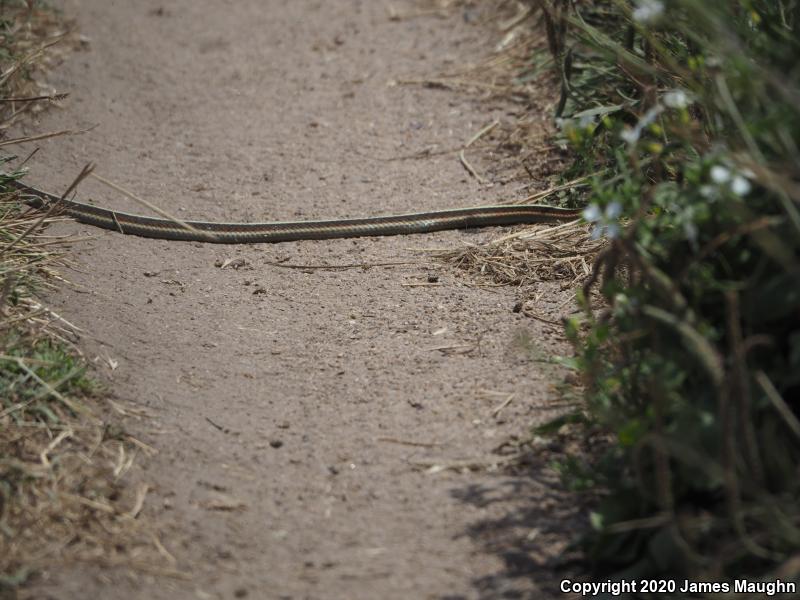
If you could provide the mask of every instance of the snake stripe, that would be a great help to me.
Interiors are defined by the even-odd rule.
[[[57,204],[57,211],[82,223],[125,234],[166,240],[195,241],[230,244],[271,243],[295,241],[413,234],[455,229],[469,229],[492,226],[564,221],[580,217],[581,211],[536,205],[484,206],[389,216],[349,219],[295,222],[238,223],[191,221],[179,223],[166,219],[154,218],[106,209],[68,200],[26,185],[11,179],[7,184],[20,192],[22,200],[34,208],[47,209]]]

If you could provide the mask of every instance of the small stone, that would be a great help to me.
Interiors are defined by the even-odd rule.
[[[285,443],[281,440],[277,439],[272,439],[269,443],[271,447],[277,449],[277,448],[281,448],[284,444]]]

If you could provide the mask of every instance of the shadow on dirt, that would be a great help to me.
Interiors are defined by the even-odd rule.
[[[529,464],[495,478],[487,477],[485,482],[451,490],[451,495],[459,501],[474,507],[488,509],[494,516],[475,522],[463,533],[472,539],[477,551],[501,558],[503,567],[493,574],[475,579],[473,583],[481,600],[511,600],[527,598],[553,598],[564,597],[559,588],[559,581],[579,575],[576,563],[579,554],[569,547],[585,524],[586,514],[576,495],[568,492],[563,486],[558,475],[548,468],[545,460],[537,459],[535,464]],[[457,600],[457,597],[445,597],[441,600]]]

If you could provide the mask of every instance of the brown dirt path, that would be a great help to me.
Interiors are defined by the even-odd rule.
[[[445,599],[538,597],[558,579],[548,565],[563,546],[567,518],[554,476],[539,467],[517,476],[477,472],[424,472],[412,463],[488,457],[502,441],[555,414],[557,371],[540,359],[566,350],[556,328],[512,313],[518,290],[470,286],[463,276],[408,250],[486,240],[490,232],[233,247],[145,240],[68,224],[63,229],[94,236],[76,247],[76,269],[66,275],[77,285],[51,297],[52,306],[84,331],[80,344],[121,405],[147,410],[152,416],[129,424],[137,436],[159,449],[142,476],[153,485],[144,513],[164,525],[163,543],[192,578],[183,580],[80,567],[48,574],[33,593],[52,598],[118,598]],[[42,144],[27,181],[50,190],[63,190],[85,162],[96,161],[98,172],[183,217],[216,220],[254,220],[347,217],[488,203],[513,191],[477,186],[452,155],[401,161],[377,161],[436,145],[443,148],[459,145],[508,106],[489,107],[456,92],[386,84],[395,77],[428,75],[484,57],[492,38],[457,12],[449,19],[389,20],[386,3],[363,0],[201,0],[143,1],[73,0],[64,3],[91,41],[91,50],[74,54],[52,77],[56,88],[72,93],[63,110],[51,110],[27,131],[96,126],[90,133]],[[290,270],[268,265],[279,260],[300,264],[419,261],[411,265],[342,270]],[[82,187],[82,197],[137,212],[142,211],[91,180]],[[247,265],[238,269],[217,267],[220,261],[241,258]],[[510,394],[515,396],[496,418],[490,412]],[[414,10],[412,1],[392,2],[400,12]],[[542,287],[545,313],[551,288]]]

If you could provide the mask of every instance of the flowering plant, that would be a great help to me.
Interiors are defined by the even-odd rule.
[[[570,320],[566,329],[576,348],[575,362],[586,383],[587,407],[583,419],[615,434],[606,456],[583,465],[577,457],[561,466],[573,481],[605,491],[605,500],[594,510],[584,547],[597,574],[622,576],[713,576],[787,572],[800,550],[800,403],[800,72],[795,65],[800,52],[800,3],[781,0],[727,0],[721,3],[686,0],[622,0],[574,4],[571,15],[547,10],[548,28],[550,43],[563,82],[557,117],[561,119],[560,144],[571,146],[576,160],[566,179],[592,174],[583,218],[594,226],[593,235],[610,240],[579,296],[585,315]]]

